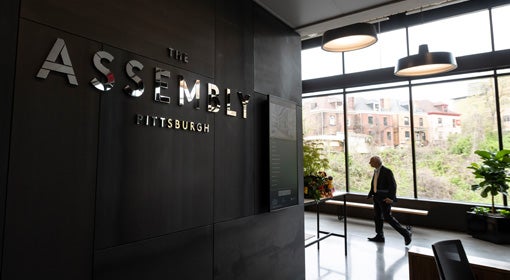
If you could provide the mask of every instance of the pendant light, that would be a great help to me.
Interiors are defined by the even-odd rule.
[[[366,23],[358,23],[350,25],[326,31],[323,35],[322,40],[322,49],[326,51],[335,52],[345,52],[359,49],[367,47],[377,42],[377,33],[375,28],[372,24]]]
[[[394,73],[396,76],[407,77],[411,77],[431,75],[450,71],[456,69],[457,65],[455,57],[449,52],[429,52],[428,45],[424,44],[419,46],[419,54],[413,55],[399,59],[397,65],[395,66]]]

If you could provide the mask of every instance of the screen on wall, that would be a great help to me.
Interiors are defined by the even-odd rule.
[[[270,130],[269,134],[270,144],[269,142],[270,178],[270,209],[273,210],[298,204],[298,167],[296,127],[296,103],[271,96],[269,97],[269,126]]]

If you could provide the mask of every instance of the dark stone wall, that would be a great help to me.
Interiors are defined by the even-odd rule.
[[[9,40],[1,45],[2,57],[6,63],[0,78],[7,90],[1,93],[0,152],[0,212],[3,225],[1,279],[304,279],[303,206],[299,205],[273,212],[269,212],[268,143],[268,97],[272,95],[301,104],[300,40],[297,34],[251,1],[220,0],[156,1],[144,2],[133,0],[118,1],[76,0],[64,3],[53,0],[27,0],[20,3],[2,3],[2,30]],[[35,77],[58,38],[64,41],[78,85],[70,83],[67,75],[53,71],[44,79]],[[100,92],[90,84],[94,77],[104,82],[106,78],[94,67],[93,58],[97,51],[104,51],[114,56],[112,61],[101,60],[116,81],[110,91]],[[136,86],[124,70],[134,59],[144,65],[134,73],[142,79],[145,91],[140,97],[128,96],[122,88]],[[191,92],[196,80],[200,80],[198,109],[193,101],[179,105],[179,80],[182,76]],[[169,71],[162,93],[170,97],[170,104],[154,102],[156,69]],[[221,107],[218,113],[208,112],[207,83],[218,85]],[[170,57],[168,47],[188,53],[188,63]],[[237,93],[251,96],[245,120]],[[136,123],[137,115],[157,117],[158,122],[148,125]],[[208,124],[209,132],[185,130],[182,125]],[[226,90],[231,92],[231,109],[237,116],[226,115]],[[172,119],[173,129],[161,127],[161,118]],[[65,64],[67,60],[59,55],[57,63]],[[181,122],[181,129],[175,129],[177,119]]]

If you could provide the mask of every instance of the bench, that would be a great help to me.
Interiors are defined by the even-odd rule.
[[[423,216],[427,216],[429,211],[425,210],[415,209],[410,208],[396,207],[391,206],[391,211],[394,212],[409,214]],[[373,209],[373,204],[364,203],[352,202],[347,201],[346,204],[347,207],[354,207],[368,209]],[[328,200],[324,202],[327,204],[339,206],[344,206],[344,201],[334,200]],[[339,220],[343,220],[343,216],[340,215],[340,207],[337,207],[337,216]],[[405,227],[410,231],[412,227],[409,225]]]
[[[428,215],[428,211],[426,210],[413,209],[409,208],[397,207],[391,207],[392,212],[404,213],[409,214],[415,215],[426,216]],[[349,207],[353,207],[369,209],[373,209],[373,204],[364,203],[350,202],[346,202],[346,206]],[[324,203],[333,205],[342,206],[344,205],[344,201],[334,200],[328,200]]]

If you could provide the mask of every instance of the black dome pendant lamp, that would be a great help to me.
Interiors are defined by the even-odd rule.
[[[419,46],[419,54],[413,55],[399,59],[397,65],[395,66],[394,73],[396,76],[407,77],[413,77],[430,75],[447,72],[457,68],[457,63],[455,57],[449,52],[429,52],[428,45],[424,44]]]
[[[378,41],[376,29],[372,24],[366,23],[358,23],[350,25],[326,31],[323,35],[322,40],[322,49],[326,51],[335,52],[344,52],[361,49],[370,46]]]

